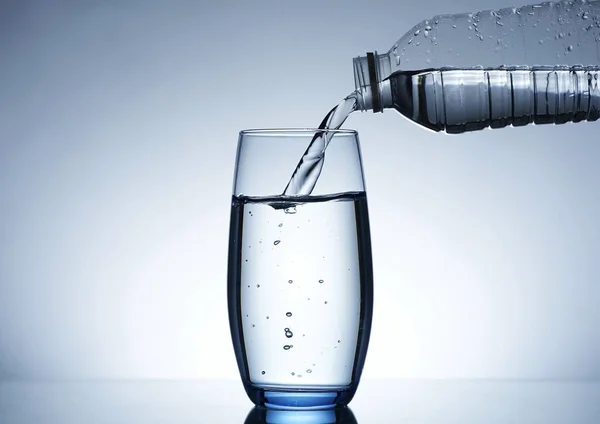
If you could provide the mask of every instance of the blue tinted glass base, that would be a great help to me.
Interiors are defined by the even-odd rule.
[[[340,393],[336,392],[294,392],[272,391],[264,391],[264,406],[274,409],[291,409],[316,410],[332,408],[336,406],[336,399]]]
[[[316,388],[294,388],[294,389],[283,387],[258,387],[248,383],[244,386],[250,399],[255,405],[273,410],[306,411],[321,411],[346,406],[352,399],[356,391],[356,385],[344,387]]]

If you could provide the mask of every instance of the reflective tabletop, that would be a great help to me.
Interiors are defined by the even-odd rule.
[[[366,380],[361,381],[357,394],[347,410],[302,413],[267,411],[255,408],[247,398],[239,381],[231,380],[173,381],[31,382],[0,382],[0,424],[124,423],[130,424],[139,423],[236,423],[311,423],[421,423],[425,424],[472,423],[585,424],[600,423],[600,381],[425,380]]]

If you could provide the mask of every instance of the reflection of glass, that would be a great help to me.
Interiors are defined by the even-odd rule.
[[[317,410],[313,411],[301,410],[277,410],[260,407],[254,407],[250,412],[245,420],[244,424],[358,424],[351,410],[346,407],[341,407],[325,410]]]
[[[242,381],[251,400],[256,404],[276,408],[319,409],[348,404],[355,393],[364,363],[370,331],[373,299],[371,252],[368,214],[357,132],[334,130],[318,182],[310,197],[281,197],[283,189],[316,130],[255,130],[241,132],[239,140],[234,183],[229,246],[228,297],[231,334]]]

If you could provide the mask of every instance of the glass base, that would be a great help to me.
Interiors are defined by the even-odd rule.
[[[335,401],[339,397],[339,392],[294,392],[272,391],[264,391],[264,406],[274,409],[294,409],[311,410],[328,409],[333,408],[337,405]]]
[[[312,388],[293,389],[282,387],[260,387],[249,385],[245,388],[249,397],[256,406],[263,406],[272,410],[283,410],[312,411],[332,409],[336,407],[346,406],[354,396],[356,388],[351,386],[345,387],[318,388],[310,389]]]
[[[339,407],[321,410],[288,410],[274,409],[262,407],[254,407],[250,412],[245,420],[244,424],[289,424],[293,423],[312,424],[358,424],[351,410],[346,407]]]

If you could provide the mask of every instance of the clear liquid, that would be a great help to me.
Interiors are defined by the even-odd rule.
[[[326,130],[334,129],[339,129],[351,112],[356,111],[358,92],[353,92],[345,98],[327,114],[319,126],[317,131],[295,169],[283,193],[284,196],[306,196],[311,194],[317,182],[323,166],[325,157],[325,151],[333,135],[332,133]]]
[[[291,198],[233,198],[231,220],[231,239],[229,257],[229,282],[231,323],[235,349],[241,352],[242,361],[238,363],[242,376],[246,376],[254,387],[265,389],[306,388],[345,390],[358,379],[366,351],[372,311],[372,276],[371,251],[366,198],[364,192],[318,197],[294,198],[296,214],[286,214],[277,207],[277,203],[290,204]]]
[[[393,107],[406,117],[427,128],[455,134],[487,128],[501,128],[509,125],[520,126],[531,124],[562,124],[567,122],[596,121],[600,116],[600,89],[598,83],[600,67],[512,67],[488,69],[434,69],[406,72],[396,72],[389,77],[391,86]]]

